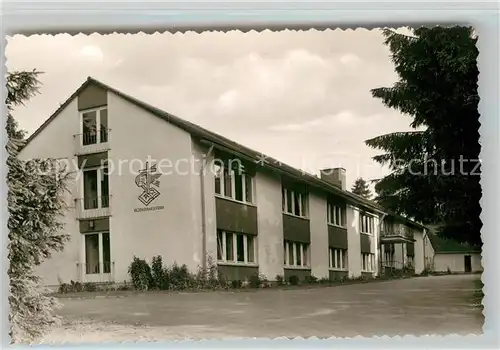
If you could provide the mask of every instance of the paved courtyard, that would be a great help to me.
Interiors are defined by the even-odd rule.
[[[63,325],[47,336],[45,342],[170,340],[212,338],[300,336],[339,337],[385,335],[462,334],[481,333],[484,319],[480,310],[474,307],[472,297],[475,288],[474,281],[480,275],[451,275],[449,276],[423,277],[375,283],[293,290],[264,290],[241,292],[173,293],[152,293],[121,297],[86,299],[60,299],[64,306],[59,312],[63,319]]]

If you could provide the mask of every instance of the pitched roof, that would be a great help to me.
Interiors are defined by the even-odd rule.
[[[447,239],[439,236],[434,232],[430,231],[428,235],[430,241],[435,253],[449,253],[447,254],[456,253],[473,253],[480,252],[481,250],[466,244],[462,244],[458,242],[451,239]]]
[[[285,164],[273,158],[265,156],[261,153],[244,146],[224,137],[155,107],[122,92],[89,76],[84,83],[27,139],[25,146],[33,139],[77,96],[88,86],[93,84],[119,96],[131,103],[184,130],[197,138],[201,141],[207,142],[217,148],[228,151],[238,156],[254,162],[258,160],[263,160],[266,167],[307,183],[308,184],[334,194],[350,202],[370,210],[385,213],[386,211],[376,203],[331,184],[313,175]],[[408,221],[423,228],[425,227],[408,219],[402,218]],[[395,214],[395,217],[403,218]]]

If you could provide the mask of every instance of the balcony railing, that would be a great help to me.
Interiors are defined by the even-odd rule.
[[[101,130],[92,131],[74,135],[75,153],[77,155],[95,153],[101,152],[109,150],[109,141],[110,133],[111,129],[99,129]]]
[[[77,267],[78,277],[79,281],[84,283],[86,282],[101,283],[114,282],[114,262],[95,262],[91,263],[77,262]]]
[[[88,219],[102,217],[106,217],[111,215],[110,200],[110,196],[99,196],[95,197],[89,197],[79,198],[75,199],[76,215],[77,219]]]
[[[413,239],[413,233],[414,232],[400,229],[389,228],[391,229],[382,228],[381,231],[381,236],[384,237],[403,237]]]

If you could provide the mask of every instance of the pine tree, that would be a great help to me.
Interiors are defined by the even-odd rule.
[[[8,154],[7,160],[8,208],[9,215],[8,222],[8,256],[10,264],[8,271],[10,286],[9,302],[10,306],[10,334],[12,342],[31,342],[36,340],[52,325],[59,320],[53,314],[53,310],[57,305],[56,300],[49,296],[34,273],[35,267],[51,256],[52,251],[61,251],[69,236],[63,233],[63,226],[60,219],[65,209],[64,193],[69,174],[62,168],[55,167],[55,159],[36,159],[25,161],[18,159],[18,154],[24,143],[23,139],[25,134],[19,127],[11,113],[15,107],[22,105],[38,93],[39,85],[38,77],[40,73],[36,70],[29,72],[13,72],[8,74],[7,79],[8,94],[6,101],[8,112],[6,129],[8,137],[6,149]]]
[[[376,183],[377,201],[389,210],[408,216],[424,223],[441,225],[440,235],[475,245],[481,245],[480,230],[482,225],[479,216],[481,209],[479,202],[481,196],[479,152],[479,123],[477,82],[478,76],[476,38],[471,27],[449,27],[417,28],[410,37],[390,30],[384,30],[385,44],[389,46],[399,81],[389,88],[372,89],[372,95],[382,100],[384,104],[412,117],[412,131],[387,134],[365,141],[368,146],[386,152],[373,158],[376,162],[389,166],[391,173]]]
[[[361,177],[357,179],[356,180],[351,190],[351,192],[364,198],[369,199],[371,198],[371,192],[366,181],[362,178]]]

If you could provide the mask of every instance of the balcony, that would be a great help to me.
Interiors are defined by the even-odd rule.
[[[97,197],[93,197],[79,198],[75,199],[76,217],[79,220],[86,219],[90,219],[103,217],[107,217],[111,215],[110,200],[110,196],[99,196]]]
[[[109,145],[109,141],[110,133],[111,129],[102,129],[98,130],[74,135],[74,149],[75,155],[81,155],[85,154],[98,153],[106,151],[110,149]]]
[[[381,229],[380,236],[382,241],[391,242],[395,242],[414,241],[414,238],[412,230],[407,229],[395,228],[388,228],[384,227]]]

